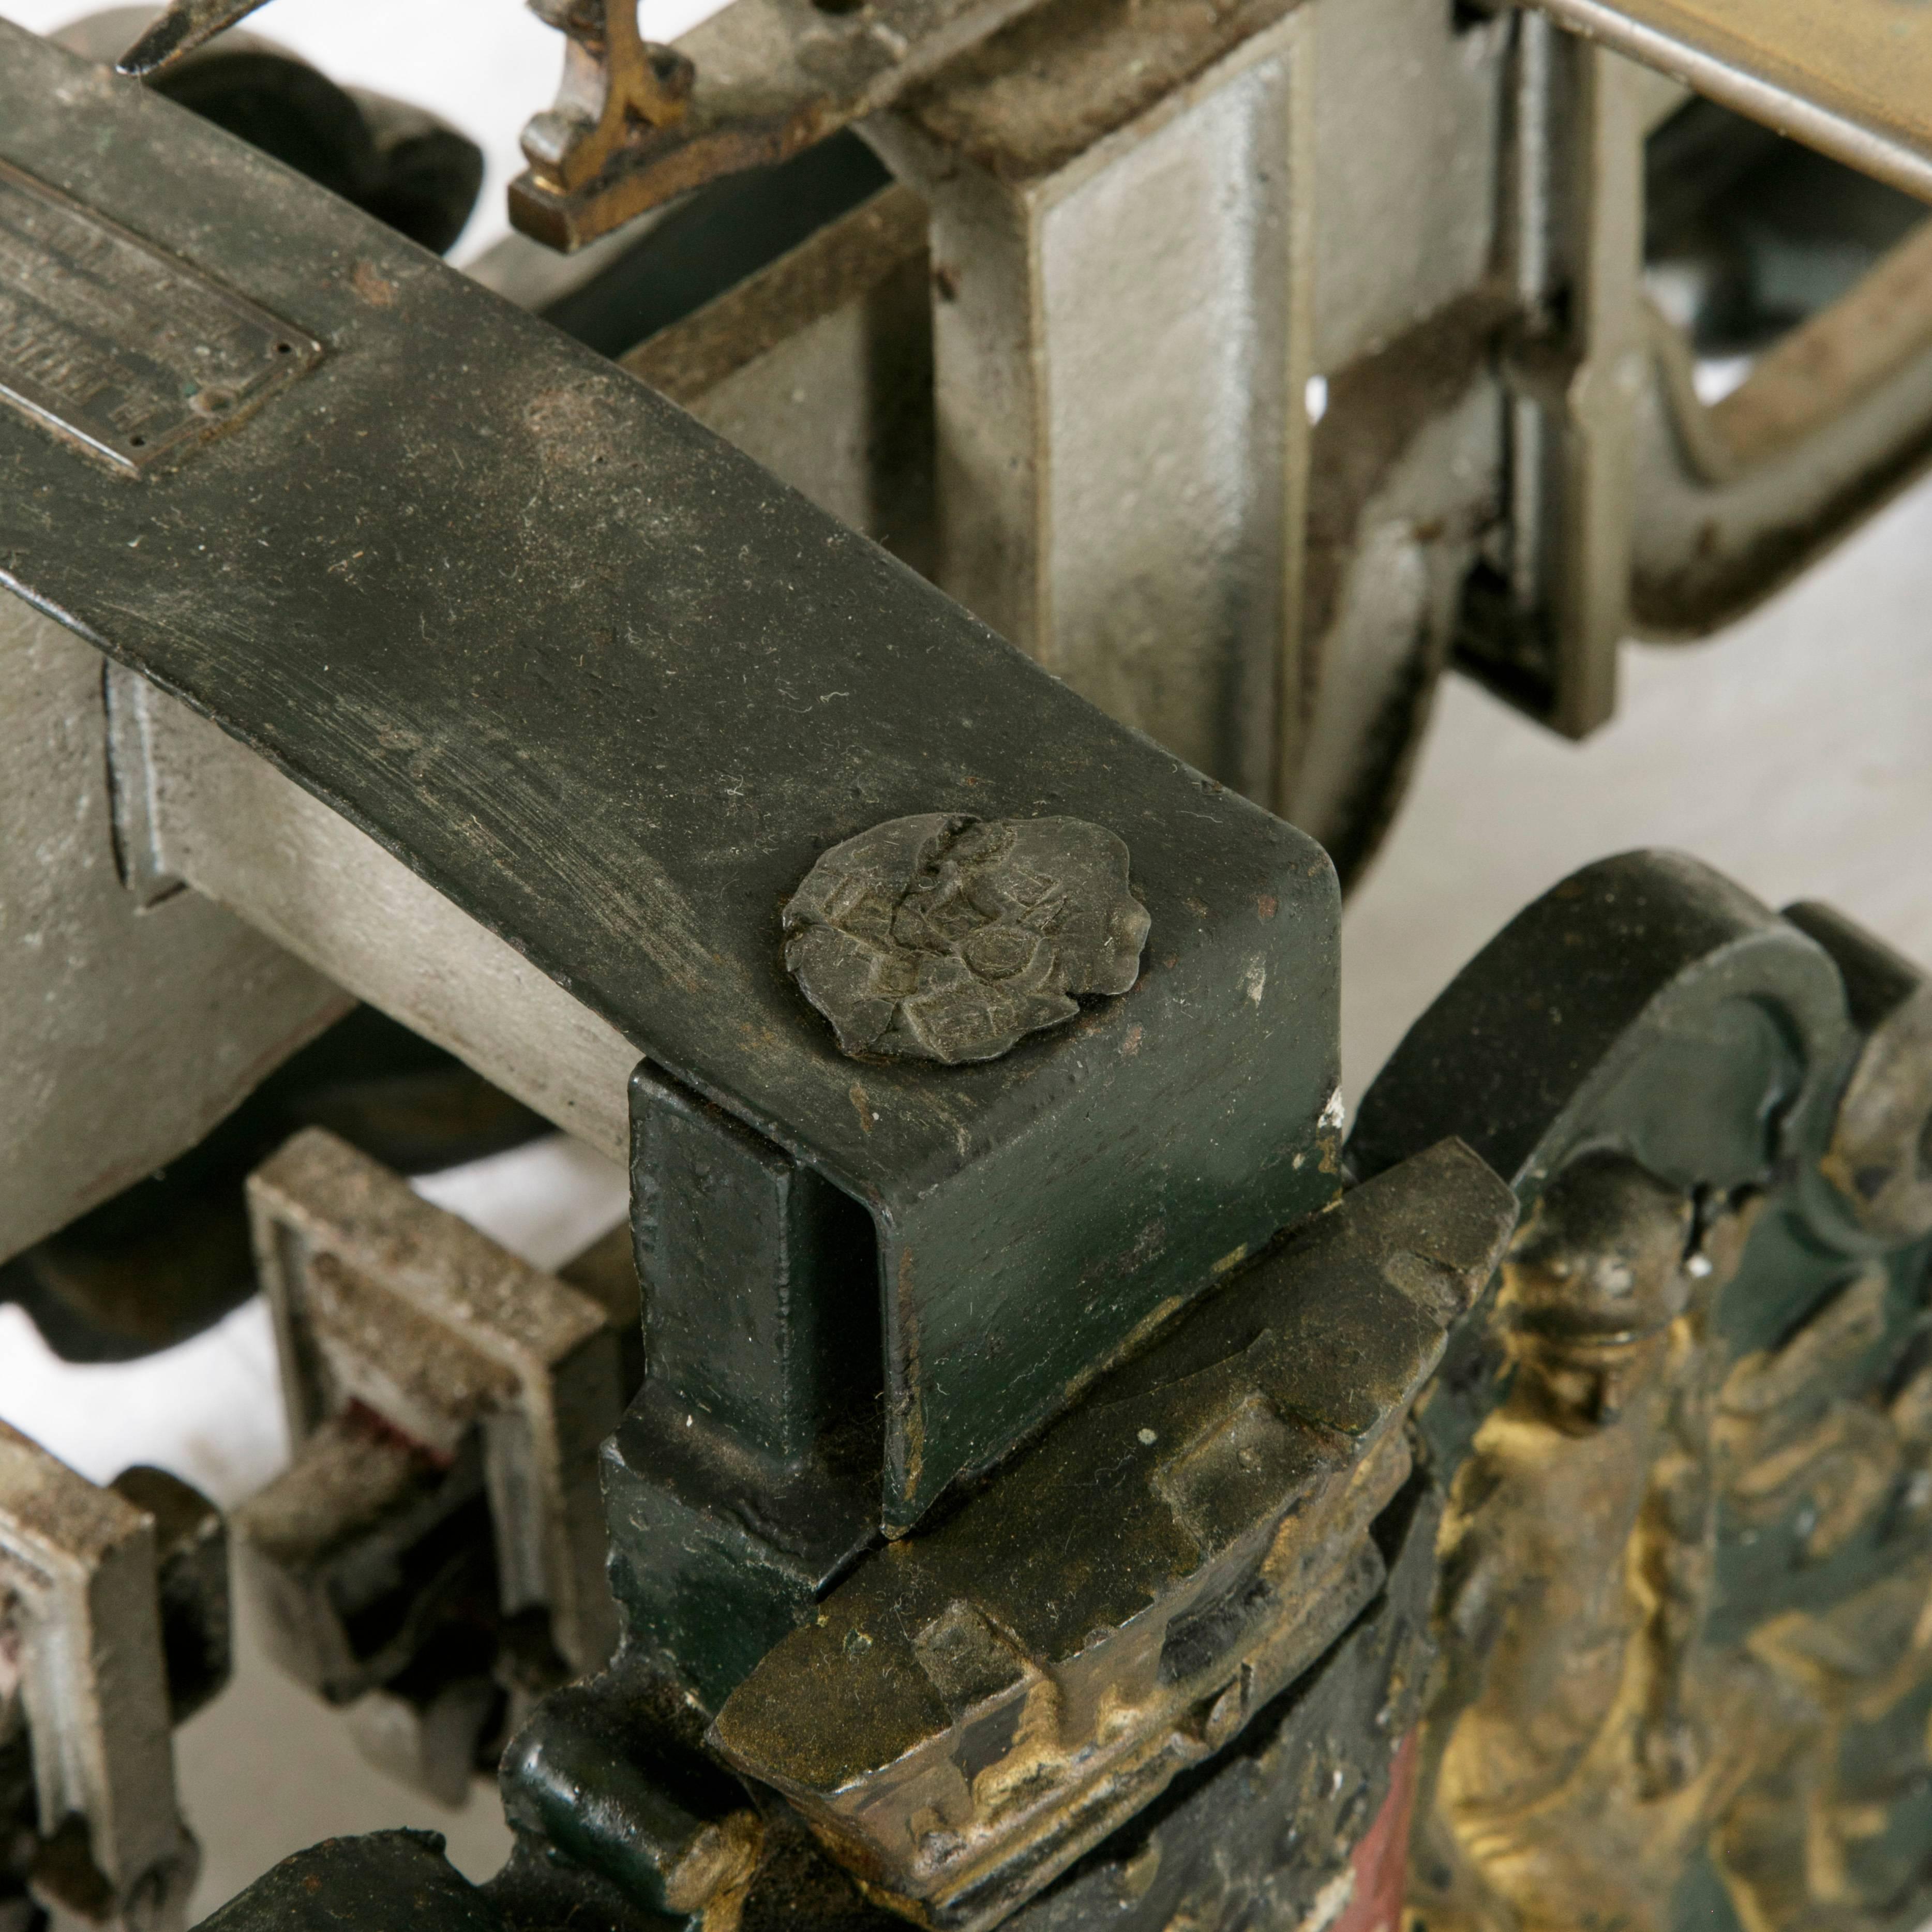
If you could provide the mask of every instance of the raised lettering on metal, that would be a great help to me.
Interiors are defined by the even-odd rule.
[[[0,162],[0,400],[126,471],[137,473],[215,433],[320,360],[322,345],[277,317],[26,172]]]

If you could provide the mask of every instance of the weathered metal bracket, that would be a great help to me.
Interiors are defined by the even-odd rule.
[[[536,9],[572,39],[558,108],[533,119],[524,139],[532,167],[510,187],[511,218],[521,231],[562,250],[579,248],[692,188],[741,169],[781,160],[884,106],[898,93],[1033,4],[1034,0],[879,0],[861,8],[819,7],[811,0],[741,0],[685,36],[676,49],[652,47],[636,38],[633,0],[618,0],[626,20],[613,28],[605,0],[584,0],[567,8],[546,0]]]
[[[200,1850],[179,1819],[173,1776],[170,1727],[214,1693],[227,1675],[225,1551],[218,1514],[185,1486],[157,1471],[135,1471],[113,1489],[99,1489],[0,1422],[0,1792],[14,1796],[13,1759],[23,1760],[32,1816],[0,1818],[7,1842],[23,1826],[33,1855],[26,1872],[0,1868],[0,1912],[21,1881],[65,1923],[88,1923],[122,1932],[178,1932],[200,1864]]]
[[[596,184],[608,172],[628,171],[638,165],[636,150],[674,127],[686,112],[693,80],[692,64],[673,48],[644,41],[638,31],[636,0],[536,0],[532,10],[567,37],[565,75],[556,106],[530,121],[522,140],[532,170],[520,185],[524,197],[568,201]]]
[[[1519,316],[1503,362],[1508,410],[1509,565],[1506,585],[1476,581],[1463,631],[1464,662],[1554,729],[1581,738],[1615,712],[1618,648],[1630,628],[1632,514],[1637,410],[1648,370],[1641,293],[1643,133],[1639,71],[1615,55],[1530,14],[1520,18],[1513,64],[1514,110],[1509,241]]]
[[[358,1741],[440,1796],[461,1802],[498,1690],[492,1646],[470,1629],[478,1617],[527,1626],[519,1639],[531,1691],[601,1666],[615,1642],[615,1617],[602,1574],[604,1541],[595,1472],[597,1446],[622,1412],[621,1341],[610,1311],[591,1295],[519,1260],[332,1135],[313,1129],[298,1136],[249,1180],[259,1270],[274,1316],[296,1456],[291,1468],[236,1514],[244,1574],[263,1602],[278,1661],[331,1701],[355,1703]]]
[[[1371,1530],[1412,1474],[1406,1415],[1442,1354],[1445,1331],[1487,1281],[1515,1220],[1509,1190],[1466,1148],[1449,1143],[1355,1191],[1270,1257],[1240,1273],[1130,1364],[1097,1384],[1068,1418],[940,1527],[869,1559],[732,1693],[710,1734],[728,1763],[787,1797],[872,1895],[928,1924],[986,1932],[1158,1796],[1181,1771],[1220,1750],[1328,1649],[1384,1589],[1388,1575]]]
[[[1434,1654],[1428,1623],[1441,1500],[1429,1484],[1412,1480],[1374,1526],[1374,1559],[1387,1568],[1387,1586],[1310,1674],[1264,1709],[1216,1758],[1184,1774],[1157,1804],[1004,1922],[1018,1932],[1062,1932],[1068,1925],[1106,1925],[1117,1932],[1161,1932],[1177,1921],[1204,1926],[1238,1922],[1246,1913],[1369,1932],[1398,1902],[1414,1756],[1412,1732]],[[562,1694],[596,1706],[599,1727],[580,1732],[595,1752],[554,1760],[542,1804],[520,1782],[508,1795],[511,1819],[525,1837],[507,1870],[485,1888],[472,1888],[447,1863],[435,1838],[404,1832],[334,1840],[286,1860],[206,1923],[212,1932],[386,1927],[402,1910],[425,1932],[512,1932],[570,1913],[571,1922],[627,1932],[639,1923],[635,1906],[701,1926],[782,1923],[800,1932],[891,1932],[905,1920],[871,1903],[781,1811],[766,1822],[761,1867],[746,1892],[700,1893],[705,1875],[729,1879],[751,1815],[685,1783],[664,1762],[637,1762],[638,1717],[591,1686]],[[538,1848],[545,1834],[582,1867],[560,1863]],[[593,1817],[579,1802],[592,1778],[600,1798]]]
[[[765,1652],[811,1612],[824,1590],[878,1538],[876,1478],[884,1431],[874,1367],[881,1351],[870,1224],[849,1198],[718,1110],[646,1066],[632,1080],[635,1228],[650,1370],[635,1401],[604,1448],[602,1478],[614,1585],[632,1646],[667,1663],[712,1711]]]
[[[1206,9],[1171,2],[1127,8],[1055,0],[950,62],[867,124],[866,136],[928,202],[935,280],[931,310],[936,440],[934,580],[1094,703],[1248,797],[1280,807],[1301,748],[1302,668],[1298,657],[1315,298],[1315,20],[1277,0]]]
[[[1931,243],[1922,234],[1900,244],[1859,286],[1772,349],[1744,386],[1713,408],[1698,398],[1682,334],[1655,310],[1643,288],[1644,154],[1652,79],[1629,54],[1802,139],[1816,133],[1802,116],[1737,98],[1697,63],[1660,55],[1654,37],[1633,45],[1624,27],[1650,14],[1730,16],[1744,36],[1790,34],[1835,62],[1838,18],[1816,26],[1801,9],[1755,9],[1748,21],[1726,4],[1619,7],[1559,0],[1519,16],[1511,62],[1512,130],[1506,233],[1518,316],[1499,358],[1507,404],[1507,566],[1472,579],[1460,641],[1463,666],[1552,728],[1580,738],[1604,724],[1616,710],[1618,649],[1627,635],[1694,638],[1743,614],[1922,469],[1932,448],[1932,332],[1924,296]],[[1901,74],[1923,57],[1924,26],[1881,1],[1847,8],[1850,36],[1896,40]],[[1882,178],[1900,178],[1864,150],[1820,138],[1816,144]],[[1920,161],[1909,189],[1932,193],[1932,162]]]

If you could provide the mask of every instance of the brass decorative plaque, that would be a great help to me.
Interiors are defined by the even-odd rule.
[[[0,161],[0,400],[128,472],[137,473],[215,433],[316,364],[323,352],[319,342],[34,177]]]

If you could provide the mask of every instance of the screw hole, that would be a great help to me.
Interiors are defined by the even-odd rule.
[[[279,341],[274,346],[274,352],[279,356],[284,356],[293,353],[293,344],[286,341]]]
[[[137,435],[130,438],[130,446],[135,448],[145,448],[147,440],[145,436]]]

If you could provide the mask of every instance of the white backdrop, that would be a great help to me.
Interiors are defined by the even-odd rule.
[[[529,13],[520,0],[276,0],[245,23],[246,28],[308,59],[337,82],[393,94],[437,114],[482,146],[488,170],[477,212],[452,254],[458,262],[468,260],[508,230],[502,191],[523,165],[518,135],[530,115],[550,104],[561,68],[561,37]],[[723,0],[642,0],[640,19],[648,38],[673,40],[716,10]],[[72,0],[0,0],[0,16],[46,34],[92,10]]]

